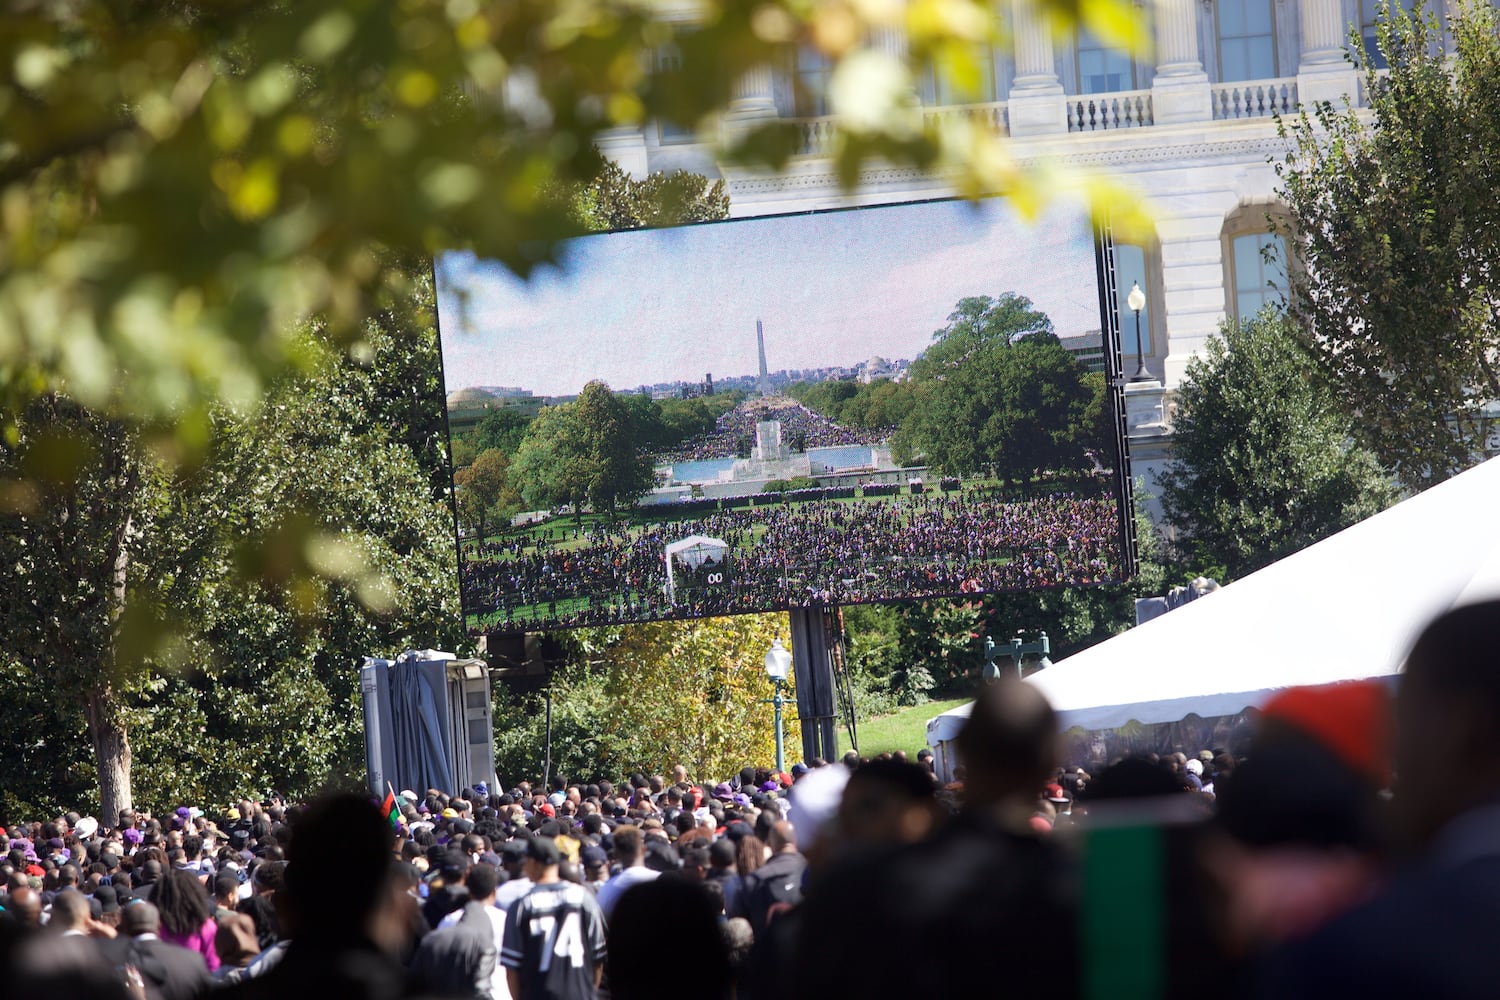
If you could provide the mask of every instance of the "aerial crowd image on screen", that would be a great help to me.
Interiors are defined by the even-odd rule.
[[[465,618],[474,632],[511,632],[1109,582],[1124,577],[1125,521],[1117,476],[1123,448],[1106,366],[1105,308],[1099,292],[1096,235],[1086,216],[1062,211],[1026,224],[1001,200],[933,202],[605,234],[569,242],[560,262],[524,280],[472,254],[446,253],[435,264]]]

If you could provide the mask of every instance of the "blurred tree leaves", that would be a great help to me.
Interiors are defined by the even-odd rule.
[[[847,184],[874,158],[942,171],[961,192],[1011,190],[1025,206],[1069,181],[1019,171],[998,138],[959,122],[951,132],[931,132],[910,114],[911,81],[930,66],[964,77],[967,53],[1002,37],[996,12],[980,0],[922,0],[894,3],[721,0],[696,4],[688,21],[646,0],[402,0],[307,0],[289,5],[223,0],[172,3],[40,0],[0,15],[0,408],[15,442],[15,422],[30,399],[59,390],[91,409],[170,433],[175,448],[192,454],[206,448],[213,405],[250,407],[279,372],[308,367],[296,324],[318,315],[335,343],[356,341],[393,274],[387,251],[427,255],[441,248],[469,248],[525,274],[580,225],[547,191],[549,182],[584,182],[594,174],[594,138],[603,130],[661,118],[694,128],[730,105],[734,83],[749,70],[777,64],[798,44],[817,46],[835,60],[832,87],[847,123],[835,157]],[[1062,30],[1080,17],[1102,38],[1143,44],[1147,27],[1125,0],[1050,0],[1045,6]],[[792,151],[790,123],[773,121],[730,132],[735,154],[750,164],[780,167]],[[872,33],[896,28],[910,37],[907,60],[872,42]],[[668,46],[681,56],[668,72],[655,56]],[[1089,186],[1082,194],[1103,204],[1118,192]],[[1117,228],[1132,214],[1117,203]]]

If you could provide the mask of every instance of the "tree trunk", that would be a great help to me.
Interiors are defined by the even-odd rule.
[[[131,754],[123,711],[115,697],[110,678],[119,657],[118,634],[125,609],[128,575],[131,558],[130,543],[133,531],[133,515],[127,514],[118,525],[113,538],[114,555],[111,568],[111,638],[107,661],[96,675],[99,680],[89,689],[86,710],[100,784],[101,821],[110,825],[116,823],[119,811],[133,806],[130,775]],[[136,471],[132,469],[126,480],[133,487],[136,480]]]
[[[101,807],[100,819],[102,824],[114,826],[120,810],[133,806],[130,773],[132,757],[125,723],[111,688],[106,682],[90,689],[86,706],[86,715],[95,752]]]

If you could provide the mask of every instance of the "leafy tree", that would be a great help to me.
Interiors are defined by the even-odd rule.
[[[492,512],[503,518],[519,510],[520,495],[510,483],[509,471],[510,461],[506,454],[498,448],[490,448],[479,455],[470,466],[456,472],[454,478],[461,510],[476,526],[480,541],[486,537],[486,523]]]
[[[498,406],[488,412],[473,432],[474,445],[478,452],[495,449],[507,455],[515,452],[529,422],[527,418],[512,407]]]
[[[11,512],[0,515],[0,564],[4,565],[7,599],[0,602],[0,630],[6,637],[3,661],[65,714],[86,723],[104,816],[111,816],[132,803],[130,738],[124,694],[141,680],[154,616],[161,604],[160,569],[150,566],[149,544],[168,499],[168,476],[162,464],[151,459],[138,436],[121,422],[103,418],[62,397],[51,394],[32,401],[16,425],[17,444],[0,452],[0,475],[29,484],[29,490],[11,497]],[[48,793],[32,786],[32,776],[18,775],[5,785],[35,801]],[[12,737],[19,742],[52,735],[26,727]]]
[[[1024,296],[1006,292],[997,299],[987,296],[972,296],[961,299],[947,319],[949,325],[933,333],[933,341],[953,341],[977,344],[999,339],[1009,342],[1036,335],[1055,335],[1053,324],[1045,314],[1034,309],[1029,299]]]
[[[864,165],[877,161],[941,169],[960,192],[1041,188],[1043,174],[1017,171],[989,132],[931,135],[910,125],[912,82],[933,71],[953,80],[974,72],[970,53],[1001,36],[997,12],[976,0],[961,0],[955,16],[934,17],[927,6],[826,9],[778,1],[758,8],[713,1],[689,22],[651,5],[514,0],[485,4],[424,0],[392,5],[323,0],[269,6],[194,2],[149,4],[82,0],[66,4],[27,4],[8,11],[0,38],[5,146],[0,152],[0,182],[8,199],[0,305],[7,322],[0,363],[3,413],[14,421],[28,400],[62,388],[95,411],[158,421],[200,446],[213,402],[251,402],[272,376],[299,362],[293,332],[298,322],[322,315],[338,342],[358,341],[380,290],[405,277],[380,259],[386,249],[469,246],[524,273],[547,256],[554,241],[583,227],[544,192],[548,182],[585,182],[594,175],[599,133],[656,119],[691,127],[731,104],[737,80],[781,60],[788,44],[814,45],[831,59],[833,79],[862,83],[836,152],[837,173],[853,188]],[[1084,5],[1048,0],[1066,31],[1080,17],[1102,38],[1129,45],[1147,43],[1147,23],[1123,0]],[[734,154],[744,162],[781,167],[797,148],[794,124],[772,121],[735,131]],[[904,60],[867,44],[872,31],[903,28],[913,41]],[[669,70],[656,57],[666,45],[681,56]],[[1119,193],[1098,183],[1096,201],[1108,205]],[[530,86],[501,100],[508,81]]]
[[[581,518],[581,506],[586,500],[594,509],[613,513],[620,503],[630,503],[651,488],[655,474],[649,456],[642,448],[631,405],[614,394],[604,383],[592,380],[574,402],[544,409],[525,435],[510,471],[527,503],[551,508],[571,503]]]
[[[787,635],[785,615],[765,614],[701,621],[645,624],[611,629],[583,629],[569,635],[570,659],[553,679],[554,727],[554,771],[572,777],[617,779],[633,771],[660,772],[680,762],[699,780],[726,778],[747,763],[771,765],[774,761],[773,712],[762,660],[774,637]],[[505,696],[497,712],[497,766],[504,781],[540,776],[544,741],[544,717],[537,697],[517,702]],[[785,713],[785,735],[788,757],[795,760],[800,739],[793,691],[786,689],[794,709]]]
[[[1290,321],[1268,312],[1245,324],[1225,324],[1201,357],[1191,360],[1179,389],[1180,406],[1175,424],[1174,461],[1160,477],[1165,518],[1179,533],[1183,556],[1197,564],[1223,566],[1231,578],[1253,571],[1382,509],[1394,499],[1394,491],[1370,451],[1351,440],[1350,428],[1320,383],[1309,375],[1306,357]]]
[[[589,478],[586,446],[575,408],[567,404],[543,408],[530,426],[511,463],[510,475],[530,509],[554,509],[571,504],[581,520],[581,508],[586,497]]]
[[[38,670],[69,659],[86,633],[99,641],[45,721],[75,710],[88,690],[99,692],[112,769],[128,773],[129,753],[117,705],[121,693],[174,684],[159,642],[132,649],[134,635],[202,637],[209,619],[153,629],[130,624],[188,615],[198,598],[158,603],[153,589],[230,565],[246,615],[256,597],[279,609],[342,608],[351,596],[418,616],[418,605],[386,602],[376,565],[425,565],[429,532],[380,509],[376,499],[424,519],[447,488],[439,408],[431,407],[430,319],[408,323],[426,280],[392,249],[421,254],[461,244],[525,274],[583,225],[546,195],[548,182],[582,182],[595,174],[599,133],[657,118],[685,126],[729,105],[736,80],[779,59],[787,43],[815,44],[865,83],[859,117],[839,147],[838,173],[851,188],[868,161],[937,165],[962,192],[1035,187],[1032,175],[1014,172],[993,135],[966,131],[953,142],[910,129],[909,84],[936,61],[943,76],[963,76],[966,51],[998,34],[991,10],[975,2],[966,17],[933,19],[917,7],[871,13],[772,3],[761,10],[712,3],[694,25],[642,6],[515,0],[480,5],[431,0],[385,5],[319,0],[284,5],[128,4],[83,0],[11,9],[0,32],[0,192],[7,210],[0,240],[0,499],[8,542],[34,548],[5,567],[14,592],[49,596],[16,611],[19,656]],[[308,422],[277,430],[304,448],[334,448],[316,478],[331,499],[365,475],[364,505],[343,511],[284,483],[279,465],[253,481],[212,463],[239,438],[318,416],[278,397],[288,378],[327,388],[327,344],[342,351],[340,430]],[[213,495],[245,507],[255,544],[235,545],[205,506],[184,550],[154,529],[160,476],[183,506],[221,477],[238,488]],[[795,127],[772,121],[740,134],[743,160],[778,168],[794,150]],[[1143,23],[1122,0],[1083,8],[1091,30],[1120,42],[1145,40]],[[858,42],[896,18],[911,34],[911,66]],[[372,395],[365,364],[375,359],[415,376]],[[421,475],[390,478],[401,499],[377,493],[375,475],[409,462]],[[52,583],[28,590],[53,558],[77,592]],[[349,651],[324,640],[288,657],[317,649],[324,670]],[[60,481],[36,455],[80,455]],[[508,79],[536,82],[526,100],[497,100]],[[349,631],[361,641],[425,631],[394,626]],[[647,69],[667,44],[683,57],[671,74]],[[79,636],[54,631],[32,646],[37,623],[63,621]],[[399,444],[409,450],[370,460],[370,449]],[[1098,184],[1096,204],[1118,203],[1117,192]],[[1052,0],[1068,21],[1077,11],[1065,0]],[[251,416],[270,397],[279,410]],[[125,797],[118,781],[104,802]]]
[[[1500,20],[1491,4],[1464,1],[1450,22],[1457,52],[1450,63],[1444,52],[1441,25],[1431,12],[1410,14],[1395,5],[1377,31],[1378,45],[1390,66],[1389,76],[1368,74],[1369,112],[1321,106],[1282,126],[1292,148],[1278,171],[1289,216],[1280,226],[1300,267],[1291,269],[1290,311],[1304,329],[1309,360],[1358,435],[1407,488],[1418,489],[1464,470],[1480,452],[1484,431],[1479,413],[1485,398],[1500,398],[1500,273],[1500,213],[1491,165],[1500,154],[1500,125],[1493,110],[1500,87]]]
[[[1084,422],[1093,393],[1084,378],[1085,372],[1051,332],[1051,322],[1024,297],[1009,292],[997,300],[979,296],[961,300],[947,327],[935,333],[935,343],[911,364],[912,408],[891,443],[898,462],[920,458],[948,473],[962,475],[988,469],[1009,482],[1024,482],[1041,469],[1075,469],[1083,467],[1089,436]]]
[[[643,450],[641,430],[633,419],[630,408],[602,382],[594,381],[587,384],[575,404],[588,460],[587,497],[594,509],[614,513],[619,504],[632,505],[637,498],[650,490],[654,481],[654,471],[649,455]]]
[[[127,428],[53,397],[28,410],[19,446],[3,460],[34,478],[50,467],[53,484],[23,513],[5,516],[0,542],[8,569],[7,592],[32,594],[32,602],[4,602],[6,704],[0,711],[0,806],[75,807],[94,801],[109,815],[125,803],[161,807],[184,801],[224,800],[248,790],[312,793],[327,779],[359,771],[361,744],[354,666],[362,654],[417,647],[456,648],[462,637],[458,622],[451,515],[441,483],[445,469],[438,436],[436,338],[429,317],[401,321],[418,335],[388,336],[377,321],[367,330],[365,363],[323,353],[312,374],[282,379],[253,417],[219,411],[206,458],[191,468],[154,463]],[[427,408],[412,403],[411,391],[426,392]]]
[[[616,163],[606,160],[597,174],[575,197],[580,219],[589,230],[619,230],[680,225],[722,219],[728,217],[729,201],[726,183],[721,179],[711,182],[701,175],[684,170],[654,173],[641,180],[634,179]]]

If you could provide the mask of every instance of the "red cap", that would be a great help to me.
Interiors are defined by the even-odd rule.
[[[1389,694],[1384,683],[1374,680],[1360,680],[1313,687],[1292,688],[1277,695],[1262,708],[1264,717],[1278,719],[1297,728],[1316,739],[1334,753],[1345,765],[1382,788],[1391,781],[1390,745],[1392,725]]]

